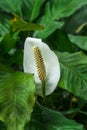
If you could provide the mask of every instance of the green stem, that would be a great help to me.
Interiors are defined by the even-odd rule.
[[[45,101],[46,95],[45,96],[46,90],[45,85],[45,81],[46,80],[42,81],[42,89],[43,97],[43,101]]]

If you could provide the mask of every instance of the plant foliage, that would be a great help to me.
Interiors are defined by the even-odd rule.
[[[87,130],[87,0],[27,0],[0,0],[0,130],[44,130]],[[45,102],[44,102],[42,98],[36,95],[34,76],[30,74],[24,73],[23,66],[24,42],[27,37],[33,37],[40,38],[48,44],[50,48],[54,51],[58,58],[60,63],[61,77],[56,89],[51,95],[47,96]],[[55,64],[53,63],[51,66]]]

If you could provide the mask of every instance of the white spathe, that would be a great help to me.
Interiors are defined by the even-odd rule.
[[[24,46],[24,58],[23,62],[24,72],[34,74],[35,81],[36,85],[36,93],[41,96],[43,97],[42,89],[41,80],[39,79],[36,67],[34,56],[33,48],[34,46],[38,46],[41,51],[42,56],[45,64],[46,70],[46,77],[45,81],[46,87],[45,85],[46,90],[46,94],[44,95],[48,95],[52,93],[55,89],[59,80],[60,76],[60,67],[59,63],[58,58],[54,52],[48,47],[48,45],[43,42],[42,41],[41,39],[33,38],[27,37],[29,38],[26,38]]]

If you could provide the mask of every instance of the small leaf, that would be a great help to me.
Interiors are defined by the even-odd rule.
[[[40,30],[44,28],[44,26],[39,25],[32,23],[28,23],[24,21],[23,20],[23,19],[16,15],[15,14],[14,20],[13,18],[10,22],[10,26],[11,24],[12,30],[13,32],[18,31],[27,31],[36,30]]]
[[[35,102],[35,86],[33,76],[31,75],[20,72],[16,72],[14,73],[0,73],[0,118],[6,125],[7,126],[7,130],[24,130],[24,127],[27,121],[28,122],[30,120],[31,112],[33,111],[33,107]]]
[[[79,97],[85,100],[87,100],[87,56],[81,52],[73,53],[74,54],[66,53],[60,53],[56,52],[56,53],[58,56],[60,62],[61,68],[61,78],[59,84],[60,87],[65,89],[73,93],[74,95]]]
[[[61,112],[57,112],[55,111],[44,107],[39,104],[36,104],[36,105],[32,114],[31,120],[29,124],[27,124],[26,129],[27,130],[84,130],[83,126],[80,124],[79,124],[72,120],[70,120],[64,117]]]

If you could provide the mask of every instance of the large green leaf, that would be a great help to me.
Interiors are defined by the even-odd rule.
[[[87,52],[87,36],[78,36],[72,35],[68,35],[70,40],[72,41],[70,42],[72,42],[82,49],[86,50]]]
[[[62,115],[62,113],[54,111],[50,109],[44,107],[39,104],[37,104],[33,111],[30,123],[27,125],[26,130],[84,130],[83,126],[80,124],[79,124],[72,120],[70,120],[66,118]]]
[[[58,55],[61,67],[61,77],[60,81],[59,86],[71,92],[76,96],[78,96],[83,99],[87,100],[87,56],[81,52],[73,53],[74,54],[66,53],[60,53],[56,52],[57,56]]]
[[[59,22],[59,19],[67,17],[74,13],[75,11],[84,5],[87,4],[87,1],[85,0],[81,1],[83,0],[79,0],[79,2],[75,0],[61,0],[63,1],[59,0],[55,0],[53,1],[51,2],[53,3],[49,2],[47,3],[46,7],[46,11],[42,17],[40,21],[40,25],[41,24],[46,26],[45,29],[40,32],[35,32],[34,36],[40,37],[41,38],[45,38],[47,37],[54,31],[58,28],[61,28],[62,27],[64,23],[62,19],[62,21],[60,20]]]
[[[31,112],[33,111],[33,107],[35,102],[35,87],[34,80],[32,75],[26,74],[22,72],[9,73],[0,72],[0,119],[6,124],[7,128],[7,130],[24,130],[24,126],[26,122],[30,120]]]

